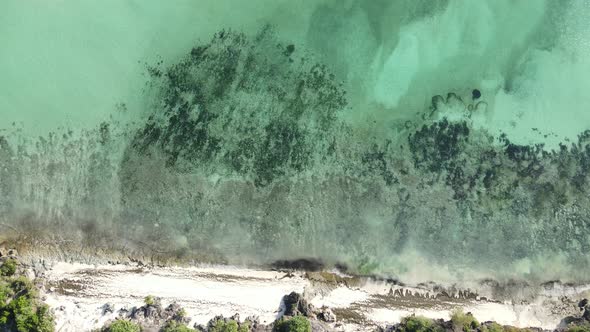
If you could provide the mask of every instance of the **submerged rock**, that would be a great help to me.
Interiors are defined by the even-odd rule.
[[[271,266],[276,269],[280,269],[299,270],[314,272],[322,270],[325,266],[321,260],[314,258],[299,258],[301,259],[283,260],[278,260],[272,263]]]
[[[253,37],[233,31],[221,31],[207,44],[193,48],[191,54],[154,77],[154,84],[159,85],[159,104],[142,129],[138,131],[129,147],[128,154],[150,155],[157,152],[166,158],[166,166],[184,172],[203,170],[211,171],[210,166],[251,178],[256,186],[267,186],[276,180],[308,170],[317,163],[316,156],[318,152],[326,153],[338,123],[335,116],[346,106],[345,92],[326,67],[307,58],[292,59],[284,56],[285,48],[290,56],[295,51],[295,45],[282,46],[271,27],[266,27]],[[124,159],[123,171],[129,166]],[[161,72],[152,68],[152,72]]]

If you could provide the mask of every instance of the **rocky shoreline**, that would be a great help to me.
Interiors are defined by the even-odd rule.
[[[506,302],[479,295],[472,291],[429,285],[408,286],[394,280],[355,277],[336,271],[304,271],[286,268],[285,263],[274,271],[223,267],[180,268],[149,266],[138,261],[100,266],[63,263],[30,264],[18,256],[17,250],[0,250],[0,260],[4,266],[8,261],[16,262],[15,276],[31,280],[40,293],[39,299],[48,304],[57,331],[139,331],[240,331],[438,331],[493,332],[504,331],[574,331],[590,327],[588,301],[581,298],[589,293],[584,287],[574,288],[554,282],[551,287],[546,283],[547,293],[537,295],[536,300]],[[0,327],[2,331],[37,331],[37,329],[16,329],[10,319]],[[304,330],[288,329],[289,324],[300,326]],[[2,312],[6,317],[13,317],[7,310],[5,305]],[[6,280],[13,277],[3,277],[2,285],[10,284]],[[117,330],[119,325],[132,330]],[[15,294],[7,303],[18,299]],[[499,322],[487,321],[490,317]],[[541,323],[544,315],[549,318]],[[518,322],[515,327],[510,322]]]

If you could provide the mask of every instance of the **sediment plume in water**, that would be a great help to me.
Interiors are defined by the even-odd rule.
[[[31,27],[22,30],[17,17],[35,17],[34,10],[21,2],[9,1],[0,5],[0,15],[14,14],[1,31],[9,51],[0,56],[0,69],[8,69],[0,94],[0,223],[0,240],[72,258],[82,251],[105,256],[116,252],[159,260],[208,261],[258,265],[307,257],[327,265],[344,264],[354,273],[388,275],[419,282],[480,278],[587,281],[590,242],[588,176],[590,165],[590,127],[587,71],[590,67],[585,19],[590,16],[588,4],[539,1],[534,3],[442,1],[435,5],[428,1],[329,1],[300,3],[255,1],[237,11],[240,22],[219,18],[228,2],[216,4],[115,3],[96,5],[64,1],[48,5],[35,24],[49,26],[70,39],[40,40]],[[83,19],[56,20],[71,10],[94,19],[87,25]],[[93,11],[118,9],[104,20],[94,17]],[[44,52],[27,48],[31,41]],[[114,53],[104,54],[105,44]],[[28,57],[16,56],[23,49]]]

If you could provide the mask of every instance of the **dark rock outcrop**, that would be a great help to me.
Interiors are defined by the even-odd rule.
[[[322,321],[329,323],[331,323],[336,322],[337,318],[336,316],[331,309],[327,308],[322,308],[317,314],[317,318]]]
[[[130,320],[140,325],[145,329],[158,329],[165,325],[168,321],[173,321],[184,324],[188,324],[191,320],[186,315],[182,307],[178,303],[173,303],[164,308],[157,299],[154,304],[149,304],[139,307],[134,307],[129,310],[125,309],[121,309],[119,312],[119,316]],[[112,306],[105,305],[102,312],[106,312],[109,310],[113,310]]]
[[[286,316],[291,316],[302,315],[308,317],[312,317],[314,313],[314,307],[306,301],[300,293],[293,292],[284,296],[282,301],[285,309],[283,314]]]

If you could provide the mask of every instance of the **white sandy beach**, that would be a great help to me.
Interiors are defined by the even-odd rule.
[[[499,323],[523,327],[532,326],[553,329],[568,312],[555,310],[560,304],[560,297],[569,292],[569,297],[582,296],[589,287],[560,289],[559,293],[551,290],[539,295],[535,302],[516,304],[464,299],[434,299],[432,295],[407,296],[391,295],[397,289],[414,294],[427,294],[423,289],[392,285],[385,282],[366,281],[356,288],[343,285],[323,285],[319,282],[310,280],[304,272],[289,274],[281,272],[222,266],[151,268],[123,265],[103,265],[99,266],[59,263],[45,274],[46,289],[45,294],[47,303],[55,310],[58,331],[86,331],[100,327],[108,320],[117,317],[119,309],[142,305],[144,297],[151,295],[160,298],[163,305],[177,302],[184,308],[192,320],[190,324],[204,324],[217,315],[231,316],[239,312],[241,319],[255,315],[262,323],[269,324],[279,316],[282,296],[294,291],[305,294],[316,307],[327,307],[335,311],[346,310],[363,315],[370,326],[360,326],[354,322],[339,322],[333,326],[335,331],[355,331],[398,322],[404,317],[413,314],[434,318],[448,319],[451,311],[457,307],[462,307],[465,312],[471,312],[481,321],[493,320]],[[114,313],[103,314],[103,306],[108,303],[114,307]]]

